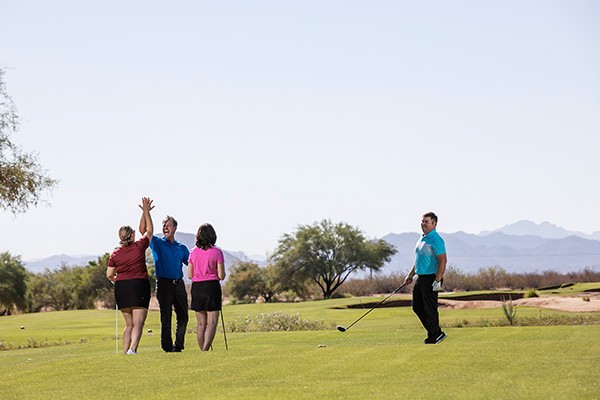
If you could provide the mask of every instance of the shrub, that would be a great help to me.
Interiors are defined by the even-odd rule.
[[[527,317],[519,319],[518,326],[544,326],[567,325],[595,325],[600,324],[600,314],[596,313],[588,315],[560,315],[542,316],[540,312],[540,318],[532,317]]]
[[[471,326],[470,320],[464,319],[460,321],[457,321],[449,325],[451,327],[455,328],[459,328]]]
[[[600,313],[596,313],[587,315],[582,315],[578,314],[574,315],[555,315],[543,316],[540,309],[540,317],[522,317],[514,321],[514,326],[547,326],[570,325],[596,325],[600,324]],[[471,323],[467,320],[457,321],[443,325],[444,328],[483,327],[499,327],[508,325],[506,318],[493,321],[483,318]]]
[[[524,295],[525,298],[530,298],[539,297],[539,295],[535,288],[529,288]]]
[[[70,345],[71,342],[60,339],[56,341],[52,341],[47,339],[42,340],[38,340],[34,338],[28,338],[27,343],[23,344],[15,344],[11,342],[6,342],[0,338],[0,350],[11,350],[33,348],[41,348],[57,346],[61,346]],[[78,342],[81,343],[87,343],[87,338],[80,338]]]
[[[348,298],[352,296],[350,294],[344,293],[335,292],[331,295],[331,299]]]
[[[335,323],[326,323],[323,321],[318,321],[303,320],[298,313],[294,314],[288,314],[280,312],[274,312],[272,313],[263,313],[253,316],[249,315],[242,319],[233,320],[227,323],[226,329],[230,332],[261,332],[284,331],[297,331],[310,330],[308,331],[320,330],[335,329]]]
[[[360,279],[352,279],[347,281],[340,287],[340,291],[345,295],[360,296],[364,296],[382,293],[390,293],[400,286],[404,280],[405,274],[399,273],[401,274],[380,275],[376,275],[372,277]],[[399,293],[408,293],[408,288],[403,288]]]

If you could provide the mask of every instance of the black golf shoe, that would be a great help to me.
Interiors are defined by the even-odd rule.
[[[429,337],[424,340],[424,344],[438,344],[443,341],[446,337],[446,335],[443,331],[435,338],[429,338]]]
[[[439,336],[436,338],[434,343],[437,344],[438,344],[443,341],[446,337],[446,334],[443,332],[441,332]]]

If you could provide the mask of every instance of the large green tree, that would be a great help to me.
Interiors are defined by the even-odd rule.
[[[79,266],[69,267],[64,265],[54,270],[47,270],[40,274],[31,274],[29,281],[29,310],[36,312],[44,310],[91,309],[101,306],[112,309],[115,305],[113,284],[105,276],[109,256],[108,252],[95,261],[91,261],[85,266]]]
[[[82,309],[95,309],[99,302],[102,306],[109,308],[114,308],[115,304],[114,297],[114,285],[106,277],[106,271],[108,264],[109,254],[106,253],[95,261],[90,261],[86,267],[78,267],[73,269],[74,273],[79,269],[80,281],[74,293],[74,300],[75,308]]]
[[[360,230],[345,223],[334,224],[329,220],[324,220],[310,225],[300,225],[293,234],[284,234],[271,258],[279,268],[284,269],[289,279],[302,281],[308,278],[315,282],[320,288],[325,299],[330,298],[336,289],[354,272],[367,269],[374,271],[380,270],[385,262],[389,261],[396,250],[393,246],[382,240],[368,240]]]
[[[25,311],[27,306],[27,280],[28,274],[25,268],[22,264],[20,257],[17,256],[13,257],[7,252],[0,253],[0,315],[9,314],[14,310],[18,310]]]
[[[81,283],[82,271],[81,267],[69,267],[64,265],[54,270],[46,269],[45,273],[33,275],[30,280],[29,287],[32,311],[53,310],[66,310],[78,308],[77,289]],[[82,299],[79,299],[80,304]]]
[[[226,285],[226,289],[229,294],[239,301],[246,302],[254,301],[260,296],[267,292],[267,283],[264,269],[255,263],[249,262],[243,262],[236,264],[231,270]],[[268,294],[265,300],[270,301],[271,296]]]
[[[31,206],[38,205],[42,192],[55,186],[57,181],[48,177],[46,171],[39,165],[37,153],[25,152],[11,141],[10,135],[18,130],[19,118],[13,100],[7,93],[4,79],[5,71],[0,68],[0,209],[8,210],[15,214],[24,212]]]

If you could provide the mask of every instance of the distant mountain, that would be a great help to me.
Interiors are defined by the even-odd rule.
[[[475,235],[462,232],[456,233],[441,233],[446,243],[448,258],[448,265],[455,266],[466,272],[474,272],[483,267],[494,266],[499,266],[510,272],[528,272],[552,270],[565,272],[579,270],[587,266],[600,269],[600,241],[586,239],[573,235],[558,239],[545,238],[533,235],[510,235],[499,232],[490,233],[483,235]],[[407,272],[414,261],[414,247],[420,233],[404,233],[402,234],[389,234],[382,238],[397,248],[398,252],[382,270],[383,274]]]
[[[98,259],[99,255],[92,255],[72,256],[64,254],[60,254],[41,259],[22,262],[29,271],[36,273],[44,272],[46,269],[53,270],[65,266],[73,267],[74,266],[86,266],[90,261],[94,261]],[[229,270],[236,264],[242,262],[254,262],[260,265],[265,265],[265,260],[255,260],[247,256],[241,251],[232,252],[221,249],[223,251],[226,271],[229,275]],[[184,244],[191,251],[195,246],[195,235],[182,232],[176,232],[175,239]],[[163,236],[159,234],[158,236]]]
[[[23,262],[24,266],[30,271],[35,273],[39,273],[43,272],[47,269],[51,270],[65,266],[69,267],[86,265],[91,261],[97,260],[99,256],[87,255],[75,256],[71,256],[64,254],[62,254],[40,259]]]
[[[251,262],[256,264],[260,266],[264,266],[267,264],[267,260],[266,256],[254,255],[246,255],[244,252],[240,251],[228,251],[231,255],[239,259],[240,261],[245,262]]]
[[[523,220],[492,231],[487,231],[476,234],[462,232],[442,233],[448,250],[448,263],[466,272],[474,272],[483,267],[499,266],[510,272],[530,272],[552,270],[563,272],[576,271],[586,267],[600,268],[600,230],[590,235],[569,231],[548,222],[537,224],[530,221]],[[395,246],[398,252],[382,270],[383,274],[407,272],[414,261],[414,247],[420,233],[387,234],[382,239]],[[63,265],[85,265],[90,261],[96,260],[99,256],[70,256],[62,254],[41,260],[24,261],[25,266],[33,272],[43,272],[46,268],[54,269]],[[223,249],[227,274],[236,263],[251,261],[263,266],[267,259],[250,257],[240,251],[228,251]],[[195,245],[195,234],[176,232],[176,239],[187,246],[191,250]]]
[[[526,220],[522,220],[517,222],[492,231],[484,231],[479,234],[482,235],[487,235],[493,233],[503,233],[509,235],[531,235],[538,236],[542,238],[559,239],[565,238],[569,236],[578,236],[587,239],[596,240],[600,240],[600,230],[590,234],[574,231],[570,231],[546,221],[539,224]]]

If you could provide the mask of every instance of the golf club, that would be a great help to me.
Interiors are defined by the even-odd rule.
[[[115,351],[117,355],[119,354],[118,349],[118,306],[119,305],[115,304]]]
[[[226,350],[228,350],[228,345],[226,335],[224,320],[223,312],[221,309],[221,318],[223,331],[225,344]]]
[[[406,283],[403,284],[397,288],[380,302],[365,313],[359,318],[347,327],[344,327],[340,325],[337,326],[337,329],[341,332],[345,332],[349,329],[368,314],[376,308],[380,306],[382,304],[390,297],[406,286]]]

